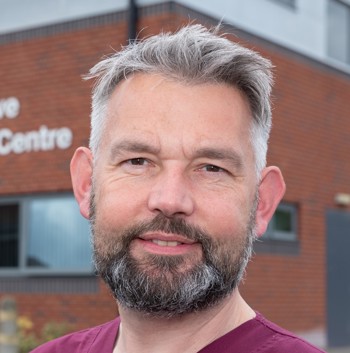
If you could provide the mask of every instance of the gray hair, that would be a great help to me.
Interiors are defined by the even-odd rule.
[[[256,170],[258,177],[266,164],[267,145],[271,127],[271,114],[270,97],[272,81],[271,62],[257,53],[227,39],[217,34],[218,28],[209,30],[201,25],[189,25],[174,33],[163,33],[153,36],[141,41],[131,43],[120,51],[96,64],[85,78],[98,78],[93,90],[92,101],[90,147],[93,154],[97,154],[106,118],[106,110],[109,98],[117,85],[129,76],[138,72],[151,74],[156,73],[172,79],[191,84],[216,83],[224,83],[236,87],[246,96],[252,112],[251,141],[255,156]]]

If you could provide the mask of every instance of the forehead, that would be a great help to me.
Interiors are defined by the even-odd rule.
[[[184,143],[215,140],[232,141],[248,137],[252,118],[248,102],[244,95],[237,88],[224,84],[211,83],[199,84],[189,84],[182,82],[168,79],[160,75],[150,74],[136,74],[123,81],[116,87],[109,100],[107,108],[107,120],[103,134],[102,144],[111,142],[116,138],[127,135],[138,136],[143,139],[158,139],[165,136],[169,139],[182,139]]]
[[[158,111],[165,108],[171,109],[171,112],[177,109],[180,110],[180,103],[190,109],[189,113],[193,114],[193,110],[199,113],[216,111],[218,114],[225,111],[225,118],[229,113],[243,115],[246,119],[245,123],[249,124],[251,117],[251,113],[248,101],[244,94],[235,87],[224,83],[204,83],[200,84],[183,82],[179,80],[167,78],[159,74],[153,74],[137,73],[120,82],[114,90],[107,104],[107,117],[109,120],[121,118],[122,113],[131,113],[136,110],[140,116],[147,109],[151,111]]]

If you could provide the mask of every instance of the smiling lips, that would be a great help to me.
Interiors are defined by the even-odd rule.
[[[195,242],[189,239],[184,236],[178,234],[158,232],[150,232],[148,233],[142,234],[139,238],[142,240],[147,241],[151,241],[158,245],[163,246],[175,246],[181,244],[190,245],[194,243]]]
[[[154,244],[160,247],[171,247],[173,248],[179,246],[188,246],[197,243],[184,237],[180,235],[174,234],[157,233],[159,232],[155,233],[146,233],[139,237],[140,240],[143,241],[153,244]]]

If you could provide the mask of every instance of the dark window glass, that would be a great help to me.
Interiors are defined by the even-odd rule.
[[[284,210],[278,209],[274,215],[275,219],[275,230],[277,231],[292,232],[292,215],[290,211],[291,210]]]
[[[19,242],[19,207],[16,203],[11,205],[0,205],[0,267],[17,267],[19,258],[18,254]]]

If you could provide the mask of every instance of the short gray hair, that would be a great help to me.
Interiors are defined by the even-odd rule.
[[[271,113],[270,96],[272,83],[271,62],[255,52],[229,40],[218,34],[218,28],[210,30],[199,24],[186,26],[175,33],[164,33],[139,41],[131,43],[120,51],[96,64],[85,78],[97,78],[96,83],[93,89],[91,123],[90,148],[93,154],[97,154],[106,118],[106,110],[109,98],[117,85],[129,76],[135,73],[156,73],[172,79],[191,84],[216,83],[224,83],[235,87],[241,91],[248,100],[252,114],[251,141],[255,156],[256,170],[258,177],[266,164],[267,145],[271,127]]]

